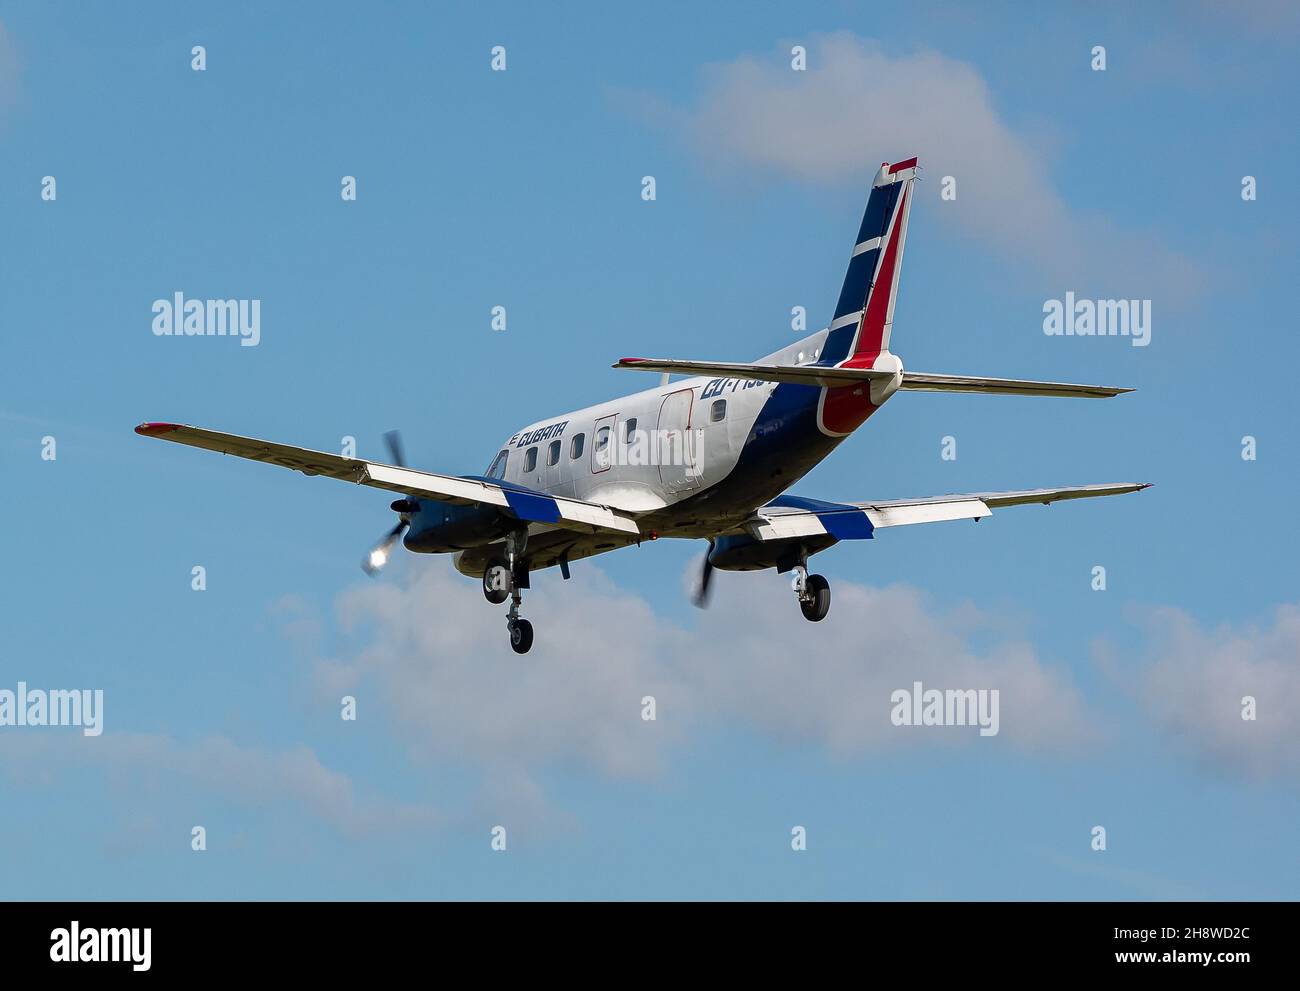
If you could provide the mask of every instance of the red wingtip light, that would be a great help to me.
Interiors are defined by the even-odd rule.
[[[140,424],[134,428],[135,433],[145,436],[154,436],[173,431],[179,428],[179,424],[160,422],[146,422]]]

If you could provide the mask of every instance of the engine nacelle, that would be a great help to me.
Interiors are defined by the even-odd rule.
[[[418,500],[418,511],[410,514],[411,526],[403,541],[408,550],[425,553],[445,553],[483,545],[503,538],[513,529],[520,525],[517,519],[502,512],[499,508],[482,504],[463,506],[428,500]]]
[[[808,536],[771,541],[760,541],[748,535],[729,535],[716,538],[708,556],[709,563],[716,569],[730,571],[750,571],[774,568],[780,573],[789,570],[799,563],[801,559],[831,546],[837,542],[837,538],[827,535]]]

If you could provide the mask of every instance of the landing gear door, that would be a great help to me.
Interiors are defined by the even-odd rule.
[[[686,389],[667,395],[661,404],[656,439],[656,459],[661,482],[666,493],[674,494],[692,490],[699,487],[698,456],[696,437],[692,430],[693,390]]]

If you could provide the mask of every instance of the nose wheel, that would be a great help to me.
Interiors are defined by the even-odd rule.
[[[818,622],[824,619],[829,611],[831,599],[829,581],[819,574],[808,575],[806,566],[800,565],[795,568],[795,576],[792,583],[792,588],[798,599],[801,611],[806,619],[811,622]]]
[[[532,645],[534,637],[533,626],[527,619],[517,619],[508,623],[511,647],[516,653],[523,654],[528,652]]]

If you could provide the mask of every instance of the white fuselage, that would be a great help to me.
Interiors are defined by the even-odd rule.
[[[530,424],[510,436],[499,449],[488,474],[550,495],[584,500],[629,512],[644,513],[662,509],[714,486],[729,476],[752,437],[761,412],[778,385],[774,383],[730,378],[691,377]],[[777,364],[814,363],[825,334],[824,330],[760,360]],[[504,467],[497,461],[505,451]]]

